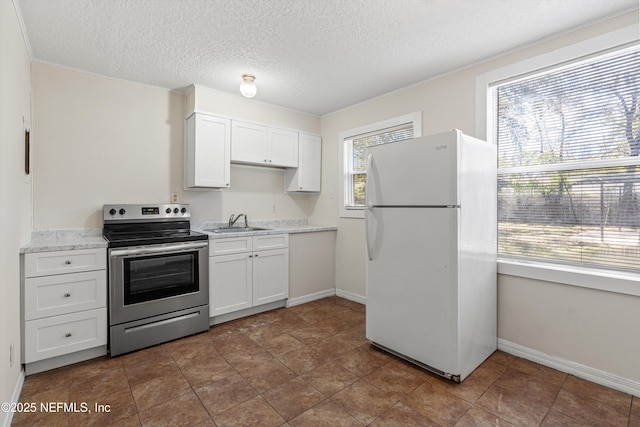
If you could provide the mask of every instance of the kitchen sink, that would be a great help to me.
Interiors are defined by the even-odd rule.
[[[265,230],[269,230],[268,228],[254,227],[220,227],[218,228],[204,229],[204,231],[207,231],[217,233],[227,233],[248,232]]]

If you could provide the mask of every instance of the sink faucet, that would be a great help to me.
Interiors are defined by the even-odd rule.
[[[231,228],[240,218],[244,216],[245,227],[248,227],[248,218],[246,214],[242,214],[242,213],[235,216],[233,213],[230,217],[228,226]]]

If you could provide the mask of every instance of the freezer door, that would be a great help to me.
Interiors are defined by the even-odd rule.
[[[459,205],[457,186],[458,150],[459,130],[445,133],[369,147],[367,157],[366,202],[368,206],[448,206]]]
[[[457,311],[457,260],[456,251],[458,208],[374,208],[365,210],[367,240],[366,299],[366,336],[372,341],[443,372],[455,375],[459,374]]]

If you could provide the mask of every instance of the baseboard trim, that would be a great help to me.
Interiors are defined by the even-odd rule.
[[[335,290],[336,296],[337,296],[356,302],[361,304],[366,305],[366,297],[362,295],[350,292],[343,290],[337,289]]]
[[[19,401],[19,399],[24,382],[25,378],[25,373],[24,369],[21,369],[20,373],[13,391],[10,404],[17,404]],[[10,427],[11,425],[14,413],[10,411],[6,412],[2,411],[4,415],[2,422],[2,427]]]
[[[299,297],[293,298],[288,299],[287,303],[287,307],[291,307],[302,304],[317,300],[328,297],[336,295],[336,290],[333,288],[326,290],[317,292]]]
[[[640,397],[640,382],[632,380],[575,362],[557,357],[502,339],[498,339],[498,349],[505,352],[540,364],[575,376],[637,397]]]

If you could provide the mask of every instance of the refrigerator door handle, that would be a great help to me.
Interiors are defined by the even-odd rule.
[[[373,211],[374,208],[367,206],[365,212],[365,236],[368,259],[372,262],[373,258],[372,247],[370,243],[370,228],[372,223]]]
[[[373,208],[373,196],[372,196],[375,191],[375,181],[373,163],[373,155],[370,153],[368,153],[366,163],[366,173],[365,200],[365,204],[368,209]]]

